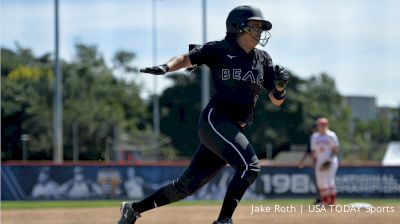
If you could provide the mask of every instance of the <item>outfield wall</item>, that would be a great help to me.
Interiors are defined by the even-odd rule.
[[[140,198],[153,192],[162,186],[169,183],[183,173],[186,166],[174,165],[163,166],[157,165],[146,166],[114,165],[44,165],[27,164],[23,165],[1,165],[1,200],[32,200],[107,199]],[[388,198],[400,198],[400,166],[390,167],[373,166],[361,167],[348,167],[340,167],[336,179],[339,197]],[[260,199],[288,197],[312,197],[315,193],[311,168],[300,169],[296,167],[262,167],[262,171],[260,176],[247,192],[243,199]],[[187,200],[205,199],[209,200],[222,199],[228,184],[233,175],[232,167],[227,167],[208,184]]]

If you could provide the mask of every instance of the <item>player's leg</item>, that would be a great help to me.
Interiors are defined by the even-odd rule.
[[[336,157],[332,159],[332,161],[331,166],[328,171],[329,173],[329,202],[331,205],[335,205],[336,201],[336,194],[337,194],[336,190],[336,186],[335,181],[336,175],[338,168],[338,161],[337,157]]]
[[[119,223],[121,224],[130,223],[128,224],[135,223],[130,221],[123,215],[127,214],[128,219],[131,213],[137,217],[134,220],[141,216],[139,214],[149,210],[181,200],[191,195],[204,185],[218,173],[226,164],[226,162],[213,152],[208,149],[202,144],[200,144],[189,166],[185,171],[183,175],[175,180],[171,183],[161,188],[153,194],[138,202],[127,204],[126,207],[121,210],[122,216]]]
[[[256,179],[260,171],[260,165],[257,157],[251,145],[239,128],[230,122],[221,114],[211,108],[204,111],[200,119],[199,126],[199,136],[202,143],[225,159],[231,166],[235,168],[235,174],[228,187],[218,220],[230,220],[239,202],[247,189]]]
[[[330,203],[329,184],[329,174],[326,170],[322,171],[318,170],[319,166],[316,166],[315,172],[316,176],[317,185],[321,199],[322,204],[327,205]]]
[[[193,158],[191,163],[182,176],[173,181],[172,183],[160,189],[152,195],[133,205],[134,209],[141,213],[151,209],[181,200],[193,194],[217,174],[226,164],[226,162],[214,153],[208,149],[202,144],[200,144],[198,149]]]
[[[315,170],[315,163],[314,163],[312,171],[312,175],[313,183],[315,187],[316,191],[315,192],[316,199],[314,203],[314,204],[318,204],[322,202],[321,200],[321,196],[319,190],[317,186],[317,180]]]

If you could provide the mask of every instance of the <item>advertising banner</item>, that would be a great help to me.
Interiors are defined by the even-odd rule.
[[[140,199],[178,178],[185,170],[186,166],[132,166],[118,165],[114,166],[88,165],[84,166],[66,165],[53,165],[49,166],[35,165],[1,165],[1,182],[2,186],[1,195],[1,200],[60,200],[101,199]],[[340,167],[336,177],[338,197],[400,198],[400,167]],[[296,167],[262,167],[260,176],[245,194],[244,199],[263,199],[285,197],[312,197],[316,191],[312,169],[308,168],[300,169]],[[232,167],[226,167],[211,181],[187,200],[203,199],[208,200],[223,199],[227,187],[234,174]]]

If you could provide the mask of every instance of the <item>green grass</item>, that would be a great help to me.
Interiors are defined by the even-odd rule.
[[[105,207],[113,207],[118,208],[120,204],[120,200],[98,200],[93,201],[1,201],[1,210],[16,209],[32,209],[55,208],[72,208]],[[242,201],[240,205],[249,205],[253,204],[255,205],[259,204],[268,205],[305,205],[313,203],[313,199],[267,199],[269,200],[253,201],[255,200]],[[339,204],[347,204],[355,202],[364,202],[369,203],[375,205],[400,205],[400,199],[354,199],[340,199],[336,202]],[[204,200],[206,201],[184,201],[172,204],[172,206],[186,206],[217,205],[221,205],[222,201],[218,200],[214,200],[210,201]]]

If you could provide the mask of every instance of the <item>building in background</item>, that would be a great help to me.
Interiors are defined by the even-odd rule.
[[[358,119],[364,122],[366,122],[377,118],[377,116],[376,97],[372,96],[345,96],[344,99],[344,105],[350,108],[351,110],[351,115],[353,119]]]
[[[391,139],[396,141],[400,141],[400,107],[395,108],[393,107],[378,107],[377,110],[377,118],[383,120],[388,120],[390,121],[391,135]]]
[[[378,107],[377,110],[377,118],[382,119],[394,121],[398,119],[399,114],[398,112],[398,108],[388,107]]]

